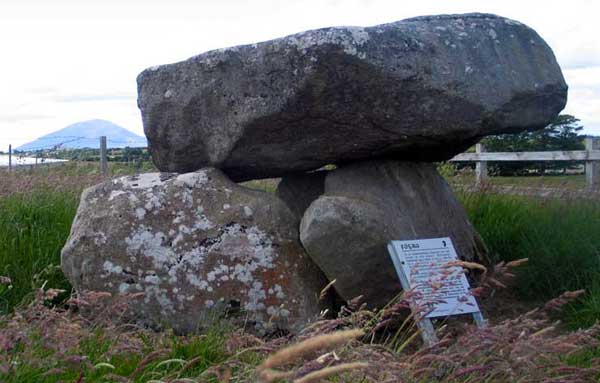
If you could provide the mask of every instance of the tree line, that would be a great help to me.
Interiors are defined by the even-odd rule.
[[[585,135],[579,135],[583,128],[579,119],[569,114],[560,114],[550,124],[543,129],[535,131],[527,131],[516,134],[506,134],[486,137],[482,141],[487,152],[519,152],[542,151],[559,151],[584,150],[584,141]],[[575,171],[582,168],[583,163],[567,161],[542,161],[538,162],[492,162],[488,164],[488,171],[490,175],[503,176],[565,174],[570,171]]]

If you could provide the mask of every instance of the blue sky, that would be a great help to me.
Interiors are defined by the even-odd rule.
[[[181,60],[211,49],[265,40],[309,29],[337,25],[373,25],[420,15],[446,13],[489,12],[516,19],[536,29],[554,50],[570,88],[568,105],[565,111],[581,119],[587,133],[600,135],[600,39],[600,23],[596,20],[600,14],[600,0],[547,1],[505,0],[402,1],[398,0],[322,0],[318,1],[276,0],[166,0],[162,1],[144,0],[1,0],[0,5],[0,46],[2,53],[0,64],[0,150],[5,150],[10,142],[16,146],[78,121],[98,118],[112,121],[142,135],[141,119],[136,104],[136,75],[147,67]]]

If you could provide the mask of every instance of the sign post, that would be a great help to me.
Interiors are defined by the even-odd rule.
[[[391,241],[387,246],[404,291],[412,291],[411,307],[418,317],[418,325],[421,330],[424,341],[428,346],[438,341],[430,318],[464,314],[472,314],[477,327],[486,327],[484,321],[475,298],[470,292],[470,287],[462,268],[451,263],[459,260],[450,237],[439,238],[403,241]]]

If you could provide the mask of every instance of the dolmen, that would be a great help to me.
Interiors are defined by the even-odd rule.
[[[485,247],[447,183],[437,172],[434,162],[450,159],[487,135],[542,129],[566,106],[567,86],[551,49],[534,30],[514,20],[488,14],[468,14],[419,17],[367,28],[344,27],[313,30],[265,42],[207,52],[178,63],[148,68],[138,76],[138,102],[153,161],[160,172],[117,178],[85,190],[69,238],[62,252],[62,269],[76,289],[144,296],[132,303],[132,311],[141,323],[183,332],[197,331],[216,321],[229,320],[246,325],[261,333],[277,330],[298,331],[328,306],[318,295],[329,282],[343,301],[360,295],[372,307],[382,307],[402,290],[385,245],[390,241],[450,236],[461,259],[489,263]],[[243,181],[281,177],[276,193],[252,190],[238,184]]]

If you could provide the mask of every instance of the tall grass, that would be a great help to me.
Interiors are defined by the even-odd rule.
[[[461,194],[461,199],[467,210],[472,222],[484,239],[491,252],[500,260],[508,261],[521,258],[529,258],[528,264],[521,269],[517,276],[516,290],[522,298],[533,300],[544,300],[557,296],[567,290],[587,289],[587,293],[580,304],[571,308],[568,320],[573,327],[588,327],[600,318],[600,202],[592,200],[573,200],[543,199],[483,193]]]
[[[78,202],[78,197],[75,193],[38,191],[31,193],[20,193],[0,198],[0,275],[9,277],[12,281],[10,288],[5,285],[0,288],[0,313],[6,313],[10,311],[33,291],[33,284],[40,284],[47,280],[47,286],[68,288],[68,283],[59,268],[60,262],[60,251],[68,236],[73,218],[75,214]]]
[[[508,261],[523,258],[529,258],[529,262],[519,275],[518,289],[524,297],[546,299],[556,296],[566,290],[574,290],[584,287],[590,287],[600,274],[600,203],[596,201],[541,199],[482,193],[461,195],[461,197],[472,222],[484,239],[489,249],[501,260]]]
[[[56,291],[37,289],[35,298],[29,305],[18,307],[14,314],[0,317],[0,381],[20,383],[61,382],[191,383],[195,382],[228,383],[287,382],[291,383],[326,382],[352,383],[399,382],[439,382],[456,383],[479,382],[576,382],[597,381],[600,376],[600,361],[597,350],[600,325],[587,330],[564,333],[558,330],[544,308],[537,309],[513,319],[507,319],[480,330],[475,327],[454,326],[439,329],[440,341],[430,347],[422,347],[415,325],[404,326],[408,305],[404,297],[380,311],[368,311],[355,299],[334,318],[317,320],[295,335],[259,338],[240,329],[214,327],[199,335],[176,336],[169,332],[158,332],[138,327],[124,320],[130,302],[141,297],[134,294],[112,298],[103,294],[89,292],[74,296],[64,305],[51,307],[45,302],[54,298]],[[395,344],[397,331],[404,334],[402,344]],[[545,307],[558,307],[556,303]]]
[[[55,297],[56,290],[36,289],[34,300],[27,305],[17,307],[13,314],[0,317],[0,381],[25,383],[44,382],[148,382],[155,378],[159,381],[184,381],[187,377],[208,375],[210,368],[225,361],[226,352],[225,348],[229,329],[222,327],[213,327],[201,335],[177,336],[168,331],[158,332],[136,326],[123,320],[119,320],[128,309],[128,304],[136,297],[124,296],[113,300],[104,294],[90,293],[71,297],[65,305],[51,306],[46,303]]]

